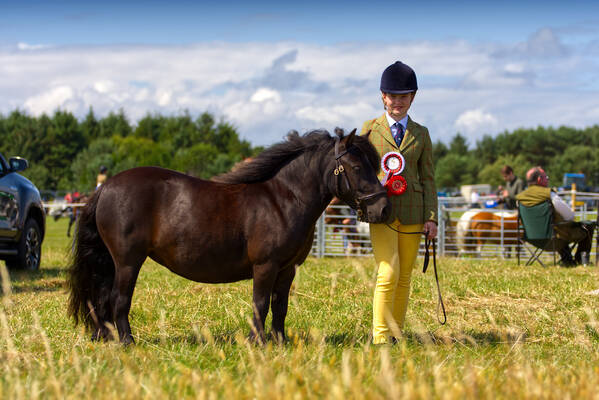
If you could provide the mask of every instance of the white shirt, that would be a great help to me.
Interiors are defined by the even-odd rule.
[[[555,211],[566,221],[573,221],[575,214],[567,204],[561,199],[557,193],[551,191],[551,201]]]
[[[403,131],[404,133],[407,129],[408,116],[406,113],[406,116],[400,120],[398,121],[397,121],[390,116],[388,112],[386,112],[386,116],[388,123],[390,127],[397,122],[398,122],[402,125],[403,129]]]

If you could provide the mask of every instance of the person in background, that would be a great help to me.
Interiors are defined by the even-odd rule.
[[[97,175],[96,188],[97,190],[107,179],[107,169],[105,166],[101,166],[99,170],[99,174]]]
[[[513,169],[509,165],[505,165],[501,170],[502,177],[506,181],[506,185],[505,189],[501,194],[499,200],[500,203],[504,203],[506,209],[516,209],[517,206],[516,201],[516,195],[523,191],[526,187],[525,183],[521,179],[514,175]]]
[[[472,189],[470,199],[471,197],[471,202],[470,207],[473,208],[480,208],[480,197],[479,193],[475,190],[473,190]]]
[[[595,222],[578,222],[574,221],[575,214],[567,204],[554,192],[548,186],[549,177],[541,167],[534,167],[527,172],[527,178],[528,188],[517,195],[516,198],[522,205],[529,207],[537,205],[545,201],[550,200],[553,206],[554,212],[554,221],[559,224],[555,226],[556,237],[561,241],[558,245],[558,251],[561,257],[560,264],[567,267],[573,266],[583,263],[588,263],[588,259],[592,244],[592,239],[595,226]],[[569,243],[577,243],[577,249],[575,257],[573,259],[570,250]],[[569,224],[562,224],[565,220]]]
[[[379,117],[365,122],[360,134],[367,135],[384,162],[389,159],[388,172],[383,169],[379,175],[379,179],[385,182],[392,204],[392,212],[388,223],[370,224],[370,232],[374,256],[378,267],[373,303],[373,344],[394,343],[403,328],[407,310],[412,270],[417,256],[422,232],[431,240],[437,236],[437,192],[434,181],[434,169],[431,139],[427,128],[415,122],[407,115],[418,89],[416,75],[413,69],[407,65],[397,61],[385,69],[382,75],[380,86],[382,101],[386,112]],[[405,161],[402,171],[400,160],[402,156]]]

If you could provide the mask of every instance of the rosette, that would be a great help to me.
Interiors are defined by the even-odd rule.
[[[383,171],[387,174],[395,175],[399,175],[404,169],[405,165],[405,160],[402,154],[398,152],[389,152],[384,155],[381,159],[381,167]]]
[[[385,171],[385,176],[382,182],[383,186],[387,188],[388,195],[399,195],[405,192],[406,188],[406,180],[399,174],[404,170],[405,164],[405,159],[401,153],[392,151],[385,154],[381,159],[381,167],[384,173]]]
[[[406,180],[400,175],[392,175],[387,181],[384,186],[387,188],[387,194],[390,196],[395,196],[403,194],[406,190],[407,184]]]

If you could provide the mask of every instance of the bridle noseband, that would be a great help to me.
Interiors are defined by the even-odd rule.
[[[365,221],[367,222],[364,214],[362,210],[362,204],[371,199],[388,193],[384,189],[373,193],[361,196],[357,196],[355,191],[353,189],[349,178],[345,173],[345,169],[339,160],[350,151],[348,147],[342,152],[339,151],[340,137],[336,135],[335,140],[335,159],[336,167],[333,172],[336,177],[345,176],[345,183],[351,197],[352,202],[346,199],[342,199],[347,202],[350,207],[356,210],[358,220]],[[342,198],[339,183],[339,179],[335,180],[337,198]]]

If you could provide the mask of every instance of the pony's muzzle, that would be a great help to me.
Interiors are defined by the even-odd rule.
[[[392,206],[390,201],[386,196],[382,196],[381,198],[371,205],[367,205],[366,216],[366,222],[375,223],[381,223],[387,221],[391,214]]]

